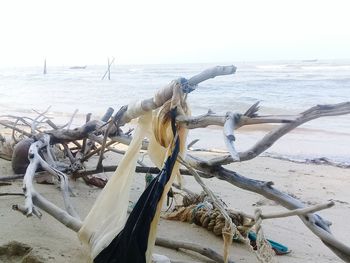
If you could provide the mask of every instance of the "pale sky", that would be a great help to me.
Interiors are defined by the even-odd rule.
[[[82,0],[1,0],[0,5],[0,66],[9,66],[22,65],[33,66],[42,65],[45,56],[50,65],[70,65],[105,64],[106,58],[114,56],[119,64],[231,62],[240,61],[289,59],[350,59],[350,1],[331,0],[327,1],[317,0],[217,0],[213,1],[201,0],[165,0],[115,1],[99,0],[94,1]]]

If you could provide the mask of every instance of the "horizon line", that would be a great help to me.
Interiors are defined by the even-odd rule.
[[[160,63],[152,62],[146,63],[148,62],[138,63],[119,63],[115,62],[111,65],[121,65],[125,66],[132,65],[182,65],[209,64],[226,65],[234,63],[244,63],[279,62],[305,62],[305,63],[309,62],[344,61],[350,61],[350,58],[324,58],[320,59],[316,58],[303,58],[301,59],[256,59],[238,60],[215,62],[178,62]],[[57,67],[61,67],[84,66],[106,66],[108,63],[68,63],[70,64],[55,63],[50,65],[49,60],[50,59],[44,58],[42,65],[35,64],[29,65],[0,65],[0,68],[27,67],[42,67],[46,59],[46,66]]]

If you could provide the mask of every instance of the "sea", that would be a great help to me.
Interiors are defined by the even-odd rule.
[[[78,112],[71,127],[83,125],[87,113],[92,113],[93,118],[100,118],[109,106],[116,110],[133,101],[152,97],[155,92],[166,85],[172,80],[181,77],[189,78],[212,66],[234,64],[237,68],[236,74],[218,77],[203,82],[187,97],[194,115],[205,114],[209,109],[218,114],[224,114],[228,111],[243,113],[254,103],[260,101],[260,115],[295,115],[319,104],[332,104],[350,101],[350,60],[307,60],[299,61],[238,62],[207,64],[127,65],[112,64],[110,78],[102,78],[106,71],[106,65],[88,65],[84,68],[72,68],[68,66],[51,66],[47,63],[47,74],[43,74],[43,67],[22,67],[0,68],[0,115],[34,116],[50,107],[47,115],[59,124],[66,123],[77,108]],[[290,159],[298,161],[322,158],[341,164],[350,165],[350,115],[326,117],[308,122],[284,136],[265,152],[265,156]],[[220,127],[190,130],[188,142],[198,138],[200,140],[192,147],[198,149],[225,150],[222,131]],[[247,129],[243,128],[236,131],[236,146],[239,151],[249,149],[266,134],[279,126],[275,125],[255,125]]]

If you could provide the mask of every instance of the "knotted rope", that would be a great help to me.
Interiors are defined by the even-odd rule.
[[[195,194],[185,195],[182,200],[183,204],[178,210],[166,215],[165,218],[171,220],[178,220],[184,222],[190,222],[203,227],[212,232],[216,235],[225,238],[224,234],[226,225],[226,219],[219,209],[215,207],[216,203],[205,193],[203,192],[200,194]],[[236,229],[236,231],[231,239],[245,243],[256,256],[259,261],[263,263],[268,263],[275,262],[274,252],[269,242],[265,239],[262,228],[262,223],[263,217],[260,209],[257,209],[254,218],[253,217],[240,212],[224,208]],[[257,235],[256,242],[256,246],[257,250],[255,252],[249,241],[248,237],[247,239],[248,234],[254,227]],[[229,243],[227,239],[223,242]],[[230,237],[227,234],[226,237]],[[219,200],[220,203],[223,203]]]
[[[268,263],[275,262],[275,258],[274,256],[275,254],[270,244],[266,239],[263,232],[261,224],[262,224],[262,213],[261,209],[256,209],[255,212],[255,228],[257,237],[256,240],[256,245],[257,249],[256,251],[256,255],[259,261],[263,263]]]
[[[232,222],[232,220],[228,214],[222,203],[205,184],[200,177],[196,170],[191,167],[181,156],[178,156],[178,158],[183,165],[192,173],[195,179],[205,192],[210,198],[213,202],[215,207],[221,214],[224,219],[224,227],[221,229],[224,242],[224,262],[227,263],[229,258],[229,248],[231,245],[233,240],[233,236],[236,235],[240,237],[241,237],[241,235],[237,229],[236,225]]]

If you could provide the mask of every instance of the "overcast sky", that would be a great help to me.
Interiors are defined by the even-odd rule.
[[[118,64],[217,62],[288,59],[350,59],[350,1],[331,0],[327,1],[317,0],[245,0],[239,1],[229,0],[225,1],[219,0],[212,1],[200,0],[142,0],[138,1],[126,0],[122,1],[52,0],[9,0],[0,2],[0,66],[25,65],[42,65],[45,56],[51,65],[69,65],[104,64],[108,56],[114,56]]]

